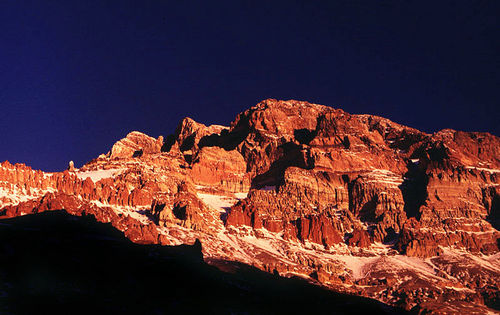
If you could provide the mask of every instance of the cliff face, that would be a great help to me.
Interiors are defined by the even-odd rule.
[[[372,115],[351,115],[339,109],[297,101],[265,100],[237,116],[229,127],[202,125],[188,118],[181,121],[173,135],[156,139],[135,131],[115,144],[107,155],[102,155],[79,169],[57,173],[44,173],[19,164],[1,163],[0,171],[0,216],[10,217],[50,210],[64,209],[75,215],[91,214],[103,222],[110,222],[134,242],[173,245],[201,239],[205,260],[221,259],[246,263],[285,276],[298,275],[336,290],[372,297],[389,304],[420,310],[486,311],[488,307],[498,307],[500,277],[499,230],[500,139],[490,134],[449,130],[428,134]]]
[[[31,216],[25,216],[2,220],[0,230],[1,245],[0,250],[0,292],[0,314],[71,314],[76,315],[99,314],[223,314],[240,313],[243,309],[247,315],[260,315],[309,313],[320,314],[333,310],[338,314],[364,314],[368,312],[392,315],[405,313],[395,307],[390,307],[374,300],[357,296],[337,293],[322,287],[313,286],[301,279],[283,279],[242,264],[227,273],[207,265],[203,260],[199,243],[193,245],[167,246],[131,244],[121,233],[106,224],[99,223],[91,217],[76,218],[61,211],[53,211]]]

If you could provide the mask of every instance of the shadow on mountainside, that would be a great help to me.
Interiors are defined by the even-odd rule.
[[[415,217],[416,219],[420,219],[420,209],[425,203],[428,196],[427,193],[427,188],[429,180],[428,176],[424,170],[417,165],[410,163],[408,166],[408,171],[404,175],[404,182],[398,187],[401,191],[403,197],[404,203],[404,210],[409,218]]]
[[[402,311],[369,299],[332,292],[296,279],[288,279],[266,273],[246,265],[223,262],[218,264],[230,266],[230,272],[224,272],[202,261],[200,242],[192,246],[183,245],[175,247],[133,244],[109,224],[98,223],[93,217],[74,217],[62,211],[55,211],[0,221],[0,314],[94,314],[98,313],[177,314],[357,314],[369,313],[394,314]]]
[[[500,196],[494,188],[495,187],[489,187],[483,190],[483,202],[485,203],[485,207],[489,210],[488,216],[486,218],[487,221],[490,222],[495,229],[500,230]],[[484,198],[488,196],[489,194],[489,198]],[[500,245],[500,238],[498,241]],[[489,199],[489,202],[486,201]]]

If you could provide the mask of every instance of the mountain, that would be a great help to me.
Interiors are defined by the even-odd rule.
[[[133,244],[109,224],[98,223],[92,216],[75,217],[62,211],[52,211],[37,215],[12,218],[1,222],[0,270],[0,314],[100,314],[112,312],[118,314],[273,314],[281,313],[304,314],[311,312],[318,314],[358,314],[373,311],[382,314],[398,314],[403,312],[377,301],[352,295],[341,294],[309,284],[301,279],[285,279],[242,264],[235,264],[230,272],[223,272],[203,262],[200,244],[171,246]]]
[[[243,264],[287,278],[297,278],[340,293],[369,297],[395,307],[416,312],[465,313],[499,312],[500,295],[500,219],[500,139],[488,133],[464,132],[449,129],[429,134],[371,115],[352,115],[340,109],[298,101],[281,101],[268,99],[239,114],[229,127],[216,125],[206,126],[188,118],[182,120],[173,134],[155,139],[135,130],[113,145],[107,154],[103,154],[78,169],[71,165],[65,172],[45,173],[21,164],[12,165],[6,161],[0,165],[0,216],[5,218],[63,209],[71,215],[95,217],[98,221],[111,224],[134,243],[176,246],[200,241],[204,261],[223,270]]]

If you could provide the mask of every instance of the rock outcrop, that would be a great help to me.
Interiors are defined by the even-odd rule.
[[[114,144],[109,154],[109,158],[124,158],[139,157],[144,154],[148,154],[159,153],[163,145],[163,137],[161,136],[157,139],[155,139],[137,131],[133,131],[124,138]]]
[[[182,120],[172,135],[156,139],[135,131],[113,145],[110,152],[95,159],[78,169],[55,173],[37,172],[24,164],[0,163],[0,217],[9,217],[61,209],[75,215],[93,215],[101,222],[110,222],[134,242],[170,245],[200,241],[206,261],[237,261],[285,276],[300,275],[337,291],[368,296],[392,305],[423,312],[436,310],[485,312],[498,303],[500,279],[499,229],[500,205],[500,139],[492,134],[446,130],[428,134],[373,115],[352,115],[340,109],[297,101],[280,101],[268,99],[239,114],[229,127],[214,125],[208,127],[189,118]]]

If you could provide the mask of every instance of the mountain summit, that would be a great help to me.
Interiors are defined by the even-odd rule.
[[[170,245],[201,243],[204,260],[223,269],[233,262],[246,264],[286,277],[300,277],[335,291],[370,297],[388,304],[414,311],[484,313],[500,307],[500,242],[500,139],[488,133],[464,132],[446,129],[431,135],[377,116],[349,114],[340,109],[295,100],[283,101],[268,99],[239,114],[229,127],[216,125],[206,126],[189,118],[183,119],[173,134],[155,139],[135,130],[113,145],[109,151],[81,167],[57,173],[36,171],[22,164],[12,165],[7,161],[0,164],[0,219],[46,211],[63,209],[74,216],[91,215],[101,222],[110,223],[135,243]]]

